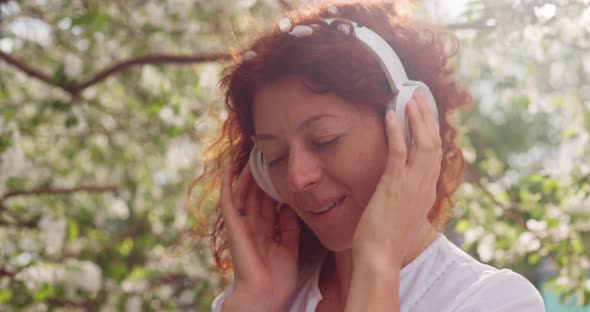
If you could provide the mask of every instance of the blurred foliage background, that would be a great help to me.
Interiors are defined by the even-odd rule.
[[[287,7],[306,1],[240,0],[93,1],[89,0],[0,0],[0,311],[118,310],[133,311],[174,310],[206,311],[223,282],[212,265],[206,242],[199,243],[185,236],[176,253],[174,247],[184,230],[196,222],[184,209],[185,194],[190,181],[200,173],[204,146],[214,138],[224,116],[217,83],[230,49],[244,44],[261,22],[272,27]],[[448,27],[460,40],[461,47],[455,61],[458,74],[477,99],[472,111],[457,117],[462,126],[462,143],[468,164],[465,182],[459,193],[453,221],[444,229],[449,237],[473,256],[495,266],[508,267],[528,277],[545,295],[548,311],[584,309],[590,300],[589,255],[590,233],[590,0],[553,0],[444,1],[422,0],[423,8],[416,7],[417,14]],[[553,302],[554,296],[565,303]]]

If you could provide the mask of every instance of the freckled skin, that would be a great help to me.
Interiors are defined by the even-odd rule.
[[[309,226],[328,249],[335,251],[342,251],[350,248],[357,223],[369,200],[385,168],[387,153],[387,142],[384,127],[383,116],[367,105],[355,105],[333,94],[316,94],[307,89],[301,81],[294,77],[286,77],[259,87],[255,92],[253,114],[256,135],[272,135],[272,139],[256,140],[268,161],[279,159],[270,169],[271,178],[279,194],[303,221]],[[330,222],[320,225],[311,222],[309,209],[315,204],[339,198],[344,195],[347,197]],[[306,120],[322,114],[328,114],[332,117],[319,118],[310,123],[304,124]],[[335,142],[321,148],[318,144],[337,137]]]

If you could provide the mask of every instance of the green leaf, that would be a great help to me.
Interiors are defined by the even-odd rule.
[[[572,250],[576,253],[581,253],[582,251],[582,247],[581,243],[579,239],[575,239],[571,241],[571,246]]]
[[[537,253],[536,253],[529,255],[527,258],[527,263],[532,266],[536,265],[539,262],[540,258],[539,254]]]
[[[10,289],[0,289],[0,304],[4,303],[8,301],[12,298],[12,293]]]
[[[75,127],[78,123],[78,119],[73,115],[69,115],[64,122],[64,126],[69,129],[70,128]]]
[[[50,100],[45,103],[44,104],[49,108],[55,111],[63,112],[67,112],[71,110],[72,104],[71,102],[54,99],[55,100]]]
[[[146,276],[146,272],[143,268],[139,267],[134,267],[130,274],[128,275],[132,278],[138,279],[142,279]]]
[[[14,176],[7,179],[6,184],[7,188],[13,190],[20,190],[24,189],[27,183],[27,178],[23,176]]]
[[[124,279],[127,275],[128,271],[127,265],[123,262],[120,260],[110,260],[110,261],[107,265],[107,269],[106,271],[108,276],[116,280],[120,280]]]
[[[463,219],[461,219],[455,226],[455,230],[456,232],[461,234],[465,232],[468,228],[469,227],[469,223],[467,220]]]
[[[65,66],[63,63],[58,66],[53,75],[53,79],[52,79],[55,84],[62,85],[67,84],[68,80],[69,80],[67,75],[65,72]]]
[[[3,134],[1,135],[0,136],[0,154],[4,152],[11,146],[13,142],[11,136],[10,138],[7,134]]]
[[[134,244],[132,239],[128,238],[121,243],[119,250],[120,254],[127,257],[133,248]]]
[[[0,116],[2,116],[4,120],[4,123],[7,124],[14,118],[16,111],[14,108],[8,107],[0,107]],[[1,94],[0,97],[1,99]]]
[[[521,109],[527,110],[530,104],[530,101],[528,97],[524,96],[521,96],[516,98],[515,103],[516,104],[521,107],[523,108]]]
[[[526,203],[530,202],[531,198],[531,193],[528,189],[524,188],[523,188],[519,190],[519,198],[522,203]]]
[[[548,228],[554,228],[558,226],[559,224],[559,220],[555,218],[550,218],[546,220],[548,221],[547,222]]]
[[[551,103],[552,105],[557,107],[562,106],[565,102],[565,98],[562,96],[558,96],[560,97],[555,97],[551,99]]]
[[[561,138],[565,140],[570,139],[577,136],[579,131],[576,127],[570,127],[568,128],[562,132],[561,137]]]
[[[78,224],[75,219],[69,218],[68,221],[68,236],[70,240],[74,240],[78,238],[79,236],[79,228]]]
[[[51,285],[45,285],[33,295],[35,301],[42,301],[53,296],[54,292],[54,287]]]

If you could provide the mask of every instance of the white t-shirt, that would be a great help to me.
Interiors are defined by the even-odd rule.
[[[449,241],[442,233],[417,257],[410,263],[401,269],[400,276],[400,299],[402,312],[430,312],[434,311],[447,312],[469,312],[473,311],[500,312],[532,312],[545,311],[543,300],[536,288],[524,277],[508,269],[499,270],[488,265],[479,262]],[[301,281],[286,312],[313,312],[322,298],[318,285],[322,259],[316,266],[306,272],[301,272],[299,277]],[[223,303],[235,288],[233,280],[224,291],[216,297],[212,305],[212,312],[219,312]]]

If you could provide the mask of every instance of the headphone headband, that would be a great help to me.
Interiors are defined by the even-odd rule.
[[[397,54],[384,39],[372,30],[365,26],[360,26],[355,21],[346,20],[353,25],[356,38],[360,40],[367,48],[367,49],[379,62],[382,69],[385,74],[391,89],[396,94],[407,81],[408,83],[408,78],[404,68]],[[325,21],[329,24],[337,20],[333,18],[326,18]]]

